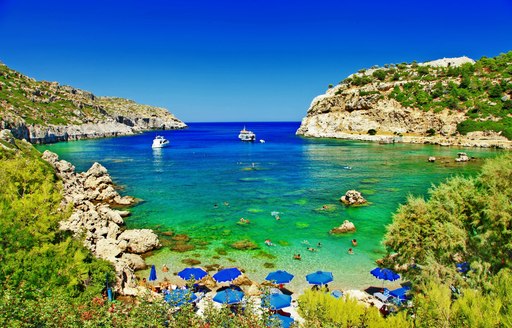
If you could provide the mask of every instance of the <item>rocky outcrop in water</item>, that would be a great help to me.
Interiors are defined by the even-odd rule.
[[[347,220],[346,220],[338,227],[334,228],[330,230],[330,234],[341,234],[349,232],[353,232],[357,230],[356,229],[355,225],[351,222]]]
[[[366,203],[367,201],[362,195],[359,191],[353,190],[348,190],[345,195],[343,195],[340,199],[341,202],[347,205],[361,205]]]
[[[105,167],[98,163],[94,163],[92,167],[86,172],[76,173],[73,165],[66,161],[58,159],[58,155],[47,150],[43,154],[42,158],[53,166],[57,175],[63,181],[63,207],[72,206],[73,210],[71,216],[65,221],[61,222],[60,229],[72,231],[77,238],[83,238],[85,246],[96,256],[114,264],[117,280],[116,291],[125,295],[136,295],[137,293],[134,271],[145,268],[145,262],[140,255],[160,247],[158,236],[148,229],[125,230],[123,216],[127,215],[126,211],[115,210],[110,206],[126,206],[134,204],[136,200],[132,197],[119,195],[115,189],[112,180]]]

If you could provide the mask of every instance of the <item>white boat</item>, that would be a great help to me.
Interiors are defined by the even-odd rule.
[[[246,141],[251,142],[255,141],[256,137],[256,136],[252,131],[246,130],[245,125],[242,131],[241,129],[239,136],[238,136],[241,141]]]
[[[152,148],[160,148],[167,147],[170,143],[169,141],[162,136],[156,136],[152,144]]]
[[[259,143],[265,143],[265,140],[263,139],[258,140],[261,142]]]

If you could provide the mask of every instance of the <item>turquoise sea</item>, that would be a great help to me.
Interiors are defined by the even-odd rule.
[[[242,267],[251,279],[261,282],[270,270],[284,269],[296,275],[291,288],[306,287],[305,274],[318,270],[332,271],[335,279],[332,285],[341,288],[362,288],[381,283],[369,274],[377,259],[385,255],[385,250],[381,243],[387,226],[392,221],[392,214],[408,195],[425,195],[430,187],[456,174],[474,175],[483,163],[483,159],[496,156],[500,151],[485,149],[464,149],[426,145],[386,144],[326,139],[312,139],[295,136],[299,122],[280,123],[192,123],[187,130],[151,132],[133,136],[52,144],[37,147],[41,150],[50,149],[74,164],[78,171],[87,170],[96,160],[106,167],[123,194],[134,196],[144,201],[131,209],[133,215],[125,220],[129,228],[151,228],[160,233],[165,246],[146,258],[146,262],[161,268],[164,263],[171,269],[165,275],[158,269],[159,278],[166,276],[177,281],[173,274],[187,266],[182,260],[191,259],[199,261],[201,266],[221,265]],[[338,199],[349,189],[360,190],[371,204],[363,207],[347,208]],[[342,236],[331,236],[328,231],[348,219],[356,224],[357,232]],[[267,143],[242,143],[236,137],[244,125]],[[152,151],[151,142],[158,133],[171,140],[171,147]],[[478,159],[469,163],[454,163],[458,151],[464,151]],[[230,245],[243,240],[252,242],[258,248],[251,250],[236,250]],[[347,253],[353,238],[359,240],[353,256]],[[437,163],[427,163],[428,156],[437,156]],[[238,223],[241,217],[250,220],[250,224],[242,225]],[[292,259],[295,253],[301,253],[302,261]],[[279,212],[280,220],[276,220],[271,212]],[[306,247],[315,247],[316,252],[309,252]],[[264,244],[269,238],[275,246]],[[146,276],[149,271],[141,271],[139,275]],[[186,250],[179,253],[170,248]]]

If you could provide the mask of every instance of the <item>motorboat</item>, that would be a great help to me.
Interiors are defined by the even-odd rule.
[[[246,130],[245,125],[244,127],[240,132],[239,136],[238,136],[241,141],[253,142],[256,138],[256,136],[252,131]]]
[[[160,148],[167,147],[170,143],[169,141],[162,136],[156,136],[152,144],[152,148]]]

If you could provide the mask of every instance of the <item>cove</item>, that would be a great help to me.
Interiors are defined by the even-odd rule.
[[[202,266],[237,266],[244,269],[249,278],[261,282],[270,270],[284,269],[296,275],[290,288],[306,287],[304,275],[317,270],[333,271],[334,277],[333,286],[341,288],[362,288],[380,283],[368,273],[386,252],[381,243],[385,230],[398,206],[406,201],[408,195],[425,195],[430,187],[454,175],[472,176],[476,173],[486,158],[496,157],[501,151],[490,149],[477,149],[405,144],[383,144],[342,140],[304,138],[295,135],[299,122],[267,122],[263,123],[191,123],[187,130],[150,132],[133,136],[60,143],[36,147],[41,151],[48,149],[74,164],[77,171],[85,171],[96,161],[104,165],[120,188],[120,192],[143,200],[140,204],[130,209],[133,215],[125,220],[128,228],[151,228],[160,234],[164,247],[146,258],[147,264],[155,264],[159,270],[164,263],[171,269],[166,274],[158,270],[159,278],[177,279],[173,275],[195,260]],[[345,207],[338,199],[349,189],[358,189],[369,202],[367,207]],[[355,233],[338,236],[329,235],[328,231],[345,220],[353,221],[357,229]],[[245,143],[238,140],[237,135],[244,125],[266,143]],[[150,145],[157,134],[164,135],[171,143],[171,147],[153,150]],[[460,150],[477,159],[468,163],[455,163],[454,159]],[[359,241],[353,255],[346,253],[354,238]],[[439,159],[434,163],[427,163],[429,155]],[[293,254],[301,253],[302,261],[294,260]],[[240,217],[249,220],[250,224],[239,224]],[[269,238],[275,246],[264,244]],[[141,276],[147,276],[149,271],[141,271]],[[308,247],[316,248],[315,252],[307,251]],[[279,221],[272,212],[279,212]]]

